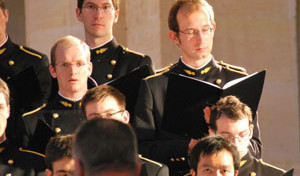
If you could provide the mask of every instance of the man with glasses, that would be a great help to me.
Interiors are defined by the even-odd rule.
[[[281,176],[284,172],[283,170],[275,167],[262,161],[262,159],[257,159],[250,155],[248,147],[249,148],[250,140],[253,134],[252,113],[250,108],[246,104],[242,103],[239,99],[234,96],[228,96],[220,99],[212,109],[210,119],[210,127],[209,132],[211,136],[217,134],[222,136],[227,139],[236,146],[237,149],[241,158],[240,168],[238,176],[266,175],[273,176]]]
[[[111,86],[107,85],[102,85],[88,90],[84,97],[82,99],[82,104],[81,108],[83,113],[85,117],[89,120],[96,118],[114,119],[128,125],[130,116],[128,111],[126,109],[126,103],[125,96],[117,89]],[[140,176],[168,176],[169,174],[167,166],[162,164],[143,157],[139,154],[138,157],[142,166],[141,168],[141,172]]]
[[[92,77],[96,80],[99,85],[109,81],[113,79],[118,78],[125,75],[129,72],[136,68],[147,64],[152,68],[152,61],[148,56],[131,51],[118,44],[116,40],[113,36],[113,25],[118,22],[119,10],[119,0],[77,0],[77,6],[76,11],[77,19],[83,23],[85,32],[85,41],[89,46],[91,50],[91,62],[93,63],[94,69],[92,73]]]
[[[90,61],[90,53],[89,48],[86,43],[75,37],[71,36],[65,36],[56,42],[51,49],[51,65],[48,67],[53,78],[57,79],[59,89],[55,96],[50,100],[46,107],[39,111],[40,109],[24,114],[23,115],[29,138],[29,143],[33,142],[33,145],[40,145],[40,140],[34,139],[36,134],[41,138],[46,131],[42,130],[41,134],[37,134],[37,129],[42,129],[38,125],[40,120],[56,134],[69,134],[74,132],[77,127],[84,119],[80,110],[80,101],[88,89],[88,79],[92,71],[92,64]],[[52,136],[45,136],[46,139]],[[28,146],[28,141],[24,143]],[[43,151],[45,146],[41,146]]]
[[[186,172],[189,172],[189,167],[186,159],[189,153],[197,141],[186,136],[178,135],[164,129],[162,125],[168,81],[170,73],[180,74],[197,79],[212,83],[221,87],[228,82],[246,75],[243,68],[238,67],[226,64],[222,62],[217,62],[211,53],[213,45],[213,41],[216,24],[214,20],[214,13],[212,7],[204,0],[176,0],[172,6],[169,13],[168,23],[170,29],[168,35],[171,40],[179,47],[181,56],[178,62],[169,68],[157,75],[148,77],[141,83],[136,105],[135,110],[135,125],[139,142],[139,151],[145,156],[164,163],[169,166],[171,174],[176,175],[181,175]],[[261,146],[258,128],[255,128],[255,134],[253,138],[253,144],[254,154],[260,155]],[[257,121],[257,117],[253,120]],[[207,124],[202,125],[207,126]]]

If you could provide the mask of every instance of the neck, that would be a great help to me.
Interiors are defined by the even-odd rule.
[[[92,37],[86,34],[86,38],[85,42],[87,43],[90,48],[93,48],[104,44],[108,42],[113,38],[112,34],[106,36],[95,38],[96,37]]]
[[[211,59],[211,55],[208,56],[208,57],[201,59],[190,59],[186,57],[182,56],[182,59],[186,64],[195,68],[197,68],[201,67],[205,64]]]
[[[3,46],[6,42],[8,38],[8,36],[6,34],[0,37],[0,46]]]

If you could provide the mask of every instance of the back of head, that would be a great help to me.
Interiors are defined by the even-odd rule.
[[[56,61],[56,51],[58,47],[69,48],[73,46],[80,46],[82,54],[83,54],[87,61],[90,61],[90,52],[89,47],[85,42],[80,39],[70,35],[68,35],[66,36],[61,38],[52,46],[50,54],[51,54],[51,62],[50,64],[54,67],[55,67]]]
[[[52,171],[53,169],[53,163],[66,157],[68,158],[72,158],[72,154],[71,150],[72,144],[72,135],[66,135],[62,136],[56,136],[51,138],[47,145],[45,155],[46,153],[46,159],[45,157],[46,164],[46,168]]]
[[[211,23],[214,24],[215,22],[214,18],[214,14],[212,6],[205,0],[176,0],[169,11],[168,22],[169,29],[175,32],[179,32],[179,27],[177,19],[178,10],[183,9],[188,12],[191,13],[202,8],[203,10],[207,11],[207,14],[209,14],[209,18]]]
[[[136,138],[134,133],[131,127],[118,121],[110,119],[95,118],[86,122],[76,131],[74,139],[73,152],[73,156],[77,162],[79,162],[85,173],[89,175],[99,174],[105,172],[120,172],[130,173],[130,175],[135,175],[136,171],[137,159],[137,149]]]
[[[200,163],[201,156],[210,156],[214,154],[217,154],[222,151],[225,150],[231,153],[233,160],[233,164],[235,171],[239,170],[240,161],[239,154],[235,146],[227,140],[224,138],[220,136],[208,136],[206,137],[201,139],[193,149],[190,155],[190,164],[191,168],[197,171],[198,165],[199,161]]]
[[[82,102],[81,107],[82,113],[83,111],[84,117],[86,114],[86,110],[85,108],[88,103],[96,101],[96,102],[100,102],[105,100],[108,97],[113,97],[117,102],[121,110],[125,110],[126,106],[126,99],[124,94],[122,93],[117,89],[111,86],[107,85],[102,85],[98,86],[88,90],[84,96],[81,101]]]
[[[6,9],[5,4],[5,0],[0,0],[0,7],[2,10]]]
[[[248,118],[250,126],[252,123],[252,114],[251,110],[246,104],[242,103],[239,99],[234,96],[227,96],[223,98],[222,98],[217,102],[215,106],[212,107],[212,109],[210,119],[210,127],[215,133],[217,130],[216,122],[220,117],[221,115],[225,115],[229,118],[233,120],[238,120],[246,118]]]

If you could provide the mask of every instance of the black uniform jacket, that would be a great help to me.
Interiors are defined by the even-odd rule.
[[[40,106],[45,103],[48,98],[50,94],[51,83],[51,79],[48,67],[49,67],[49,61],[46,55],[43,54],[24,46],[18,45],[14,43],[8,38],[7,42],[0,48],[0,76],[6,83],[7,81],[11,94],[11,103],[10,101],[11,109],[11,114],[8,120],[7,131],[7,137],[10,138],[10,142],[14,143],[18,143],[18,138],[16,129],[20,119],[20,114],[27,111],[34,109]],[[25,77],[28,79],[18,80],[17,84],[12,84],[10,81],[18,78],[19,74],[26,70],[32,67],[33,69],[33,74],[20,76]],[[37,97],[38,93],[42,94]],[[14,86],[18,85],[18,87]]]
[[[241,160],[240,167],[239,171],[238,176],[279,176],[283,175],[285,171],[281,169],[271,165],[262,161],[262,159],[257,159],[250,155],[249,151]]]
[[[179,175],[184,174],[186,171],[189,172],[189,168],[187,160],[187,156],[188,146],[190,139],[184,136],[179,135],[163,130],[162,129],[162,121],[164,109],[164,104],[168,81],[168,74],[171,72],[188,76],[198,79],[213,83],[222,87],[224,84],[234,79],[245,76],[245,72],[242,72],[243,69],[216,61],[212,57],[212,60],[199,70],[194,70],[186,66],[181,60],[166,71],[156,75],[150,76],[141,82],[139,93],[135,109],[135,116],[133,126],[135,127],[138,138],[139,148],[139,152],[144,156],[151,159],[167,164],[170,170],[171,175],[176,175],[175,172]],[[260,151],[260,146],[261,146],[258,127],[255,124],[254,145],[252,148],[256,151]],[[208,127],[207,127],[205,132],[207,133]],[[180,172],[184,170],[184,173]]]
[[[117,43],[115,39],[114,39],[103,46],[91,50],[91,61],[93,64],[93,68],[92,77],[97,81],[98,85],[105,83],[113,79],[115,79],[125,75],[134,69],[141,66],[148,64],[152,69],[152,61],[150,57],[127,49]],[[154,73],[153,69],[151,74]]]
[[[80,100],[75,102],[64,98],[59,95],[57,95],[54,99],[50,100],[48,105],[40,110],[39,110],[23,114],[23,118],[25,126],[26,131],[23,140],[23,146],[28,147],[43,153],[45,152],[44,150],[47,143],[50,138],[55,135],[69,134],[73,133],[76,129],[85,119],[81,112],[80,107]]]
[[[43,155],[33,151],[29,150],[18,149],[16,148],[12,145],[10,145],[8,141],[6,141],[0,144],[0,176],[6,176],[10,174],[12,176],[40,176],[44,175],[45,168],[44,157]]]
[[[167,166],[161,163],[151,160],[147,158],[145,158],[140,155],[138,155],[138,156],[140,160],[141,165],[141,169],[140,176],[169,176],[169,170]]]

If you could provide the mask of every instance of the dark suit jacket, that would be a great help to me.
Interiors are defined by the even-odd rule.
[[[171,72],[188,76],[198,79],[213,83],[222,87],[224,84],[232,80],[246,75],[243,69],[222,63],[217,63],[213,58],[211,61],[199,70],[194,70],[186,66],[180,61],[166,71],[156,75],[149,77],[142,81],[135,109],[134,127],[135,127],[138,138],[139,146],[139,152],[144,156],[151,159],[167,164],[170,170],[171,175],[182,175],[189,171],[189,166],[187,160],[188,145],[190,140],[187,136],[178,135],[162,129],[162,121],[164,110],[165,97],[168,83],[168,74]],[[259,131],[257,125],[254,136],[255,150],[260,152],[260,144]],[[208,127],[203,119],[204,124],[203,133],[204,137],[208,132]]]
[[[45,165],[44,156],[43,155],[30,150],[17,149],[12,145],[7,142],[9,141],[6,141],[0,144],[0,176],[7,176],[5,175],[10,174],[13,176],[43,176],[44,174],[45,169]]]
[[[257,159],[250,155],[249,151],[241,160],[241,164],[239,171],[238,176],[280,176],[284,174],[285,172],[285,171],[281,169],[271,165],[262,161],[262,159]]]
[[[114,38],[113,40],[103,46],[91,50],[91,61],[93,64],[93,68],[92,77],[97,81],[98,85],[105,83],[113,79],[115,79],[125,75],[134,69],[141,66],[148,64],[152,68],[152,61],[150,57],[130,50],[118,44]],[[155,72],[152,69],[152,74]]]
[[[145,158],[140,155],[138,155],[141,163],[141,171],[140,176],[169,176],[169,171],[167,166],[161,163],[159,163],[155,161],[151,160],[147,158]]]

